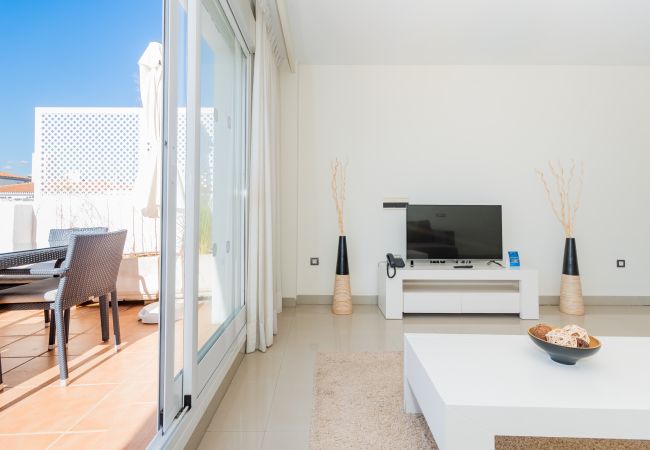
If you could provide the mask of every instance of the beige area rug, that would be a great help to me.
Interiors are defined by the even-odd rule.
[[[365,353],[318,353],[315,370],[314,403],[311,422],[310,446],[312,450],[357,449],[389,449],[410,450],[438,449],[425,421],[421,415],[410,415],[403,412],[402,390],[403,386],[402,352]],[[548,450],[650,450],[650,441],[581,439],[522,437],[496,437],[494,449],[501,450],[541,449]]]

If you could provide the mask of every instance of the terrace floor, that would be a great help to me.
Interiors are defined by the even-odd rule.
[[[71,332],[68,346],[70,375],[68,387],[59,387],[59,373],[55,350],[47,351],[48,329],[44,323],[42,312],[26,311],[4,312],[0,314],[0,350],[5,388],[0,394],[0,448],[41,449],[80,449],[97,448],[108,449],[145,448],[156,433],[158,358],[158,326],[139,323],[136,316],[142,305],[137,303],[120,303],[120,318],[122,345],[117,353],[113,346],[113,335],[107,344],[101,342],[99,311],[96,304],[73,308],[71,312]]]

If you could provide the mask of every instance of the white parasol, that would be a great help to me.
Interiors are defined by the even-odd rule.
[[[163,49],[162,44],[155,42],[150,42],[138,62],[139,68],[140,93],[143,109],[141,118],[142,122],[142,141],[140,152],[138,175],[133,189],[135,206],[140,209],[144,217],[159,218],[161,174],[162,120]]]

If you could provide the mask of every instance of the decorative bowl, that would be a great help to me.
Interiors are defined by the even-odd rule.
[[[533,326],[528,331],[528,335],[535,344],[549,354],[551,360],[561,364],[570,365],[575,365],[578,360],[592,356],[600,350],[601,344],[597,338],[590,336],[590,343],[588,348],[577,348],[567,347],[551,343],[537,337],[532,334]]]

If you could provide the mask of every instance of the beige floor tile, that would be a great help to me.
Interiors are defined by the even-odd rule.
[[[231,385],[208,427],[208,431],[265,431],[275,387],[275,381],[264,383],[239,383]]]
[[[309,431],[267,431],[264,435],[264,439],[262,445],[262,450],[309,450]]]
[[[235,378],[238,382],[255,382],[275,380],[278,376],[280,371],[284,354],[283,353],[273,352],[269,350],[265,353],[257,352],[245,355],[237,371]]]
[[[257,450],[261,449],[264,432],[223,432],[207,431],[204,436],[197,450]]]
[[[266,430],[269,431],[302,431],[309,430],[313,400],[313,383],[304,384],[288,383],[280,381],[276,387],[272,403]]]

